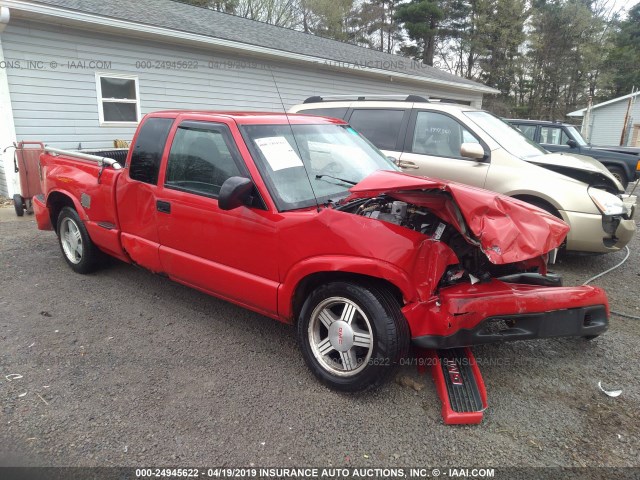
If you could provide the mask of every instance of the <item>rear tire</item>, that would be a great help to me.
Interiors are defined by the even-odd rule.
[[[302,308],[298,322],[298,340],[305,362],[315,376],[323,383],[333,389],[346,392],[356,392],[378,387],[391,376],[408,353],[410,338],[408,324],[401,311],[399,303],[386,288],[370,284],[364,285],[341,281],[320,286],[309,295]]]
[[[57,223],[57,229],[58,237],[61,249],[66,262],[74,271],[81,274],[85,274],[93,272],[97,267],[102,254],[92,241],[83,223],[75,209],[67,206],[62,209],[59,215]]]
[[[608,169],[613,176],[620,182],[625,190],[626,190],[629,182],[623,169],[619,167],[608,167]]]
[[[14,205],[15,210],[18,217],[22,217],[24,214],[25,208],[24,204],[24,200],[21,195],[17,194],[16,193],[13,197]]]

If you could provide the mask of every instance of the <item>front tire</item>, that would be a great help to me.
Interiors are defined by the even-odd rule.
[[[83,223],[75,209],[68,207],[64,207],[60,212],[57,223],[57,230],[59,242],[65,261],[76,273],[85,274],[93,272],[97,267],[102,254],[92,241]]]
[[[401,312],[399,303],[386,288],[368,284],[364,285],[346,282],[333,282],[319,287],[311,293],[303,305],[298,322],[298,339],[305,362],[312,372],[322,383],[336,390],[348,392],[355,392],[377,387],[386,381],[396,370],[402,359],[407,356],[410,339],[408,324]]]

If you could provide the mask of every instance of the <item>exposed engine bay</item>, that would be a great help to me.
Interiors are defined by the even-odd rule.
[[[445,232],[447,225],[438,217],[426,208],[408,204],[404,202],[383,197],[375,197],[364,202],[356,209],[354,213],[367,217],[384,221],[409,228],[428,236],[435,240],[440,240]]]
[[[439,287],[465,282],[475,283],[488,281],[493,278],[528,272],[538,272],[538,267],[526,267],[522,262],[509,264],[497,265],[490,262],[477,243],[465,238],[458,230],[427,208],[396,200],[385,195],[371,198],[356,200],[338,207],[340,210],[405,227],[427,236],[432,240],[446,243],[454,252],[460,261],[458,265],[451,265],[440,280]]]

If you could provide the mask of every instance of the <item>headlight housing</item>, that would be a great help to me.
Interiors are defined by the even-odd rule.
[[[622,215],[627,213],[626,207],[620,198],[603,190],[593,187],[588,189],[589,195],[600,212],[605,215]]]

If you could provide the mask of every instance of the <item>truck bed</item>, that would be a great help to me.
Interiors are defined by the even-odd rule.
[[[114,148],[112,149],[99,149],[81,150],[78,152],[97,156],[110,158],[118,162],[121,166],[125,165],[129,149],[125,148]]]
[[[120,149],[93,151],[65,151],[47,147],[40,159],[44,195],[41,200],[36,198],[36,203],[50,206],[50,225],[39,225],[40,228],[55,229],[58,212],[68,203],[68,198],[73,199],[74,207],[98,247],[103,250],[119,258],[123,258],[123,252],[118,238],[119,226],[115,193],[115,186],[122,171],[122,166],[125,162],[128,149]],[[115,162],[116,158],[122,159],[122,164]]]

